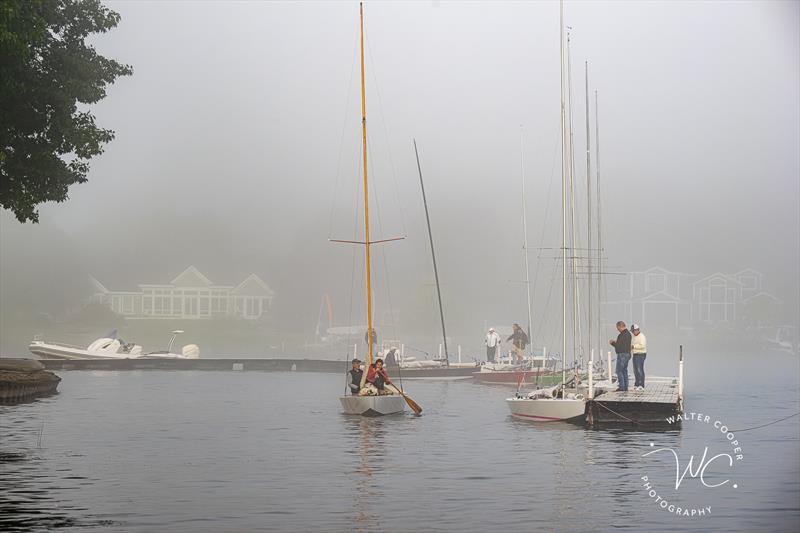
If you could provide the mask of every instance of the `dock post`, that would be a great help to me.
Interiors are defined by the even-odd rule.
[[[459,343],[458,348],[458,359],[459,365],[462,361],[462,353],[461,346]]]
[[[679,345],[679,358],[678,381],[678,396],[682,404],[683,396],[683,360],[682,345]]]
[[[404,359],[404,347],[405,347],[404,343],[401,343],[400,352],[400,360],[403,361]]]
[[[438,358],[441,359],[442,357],[442,345],[440,342],[439,347]]]
[[[613,383],[612,376],[611,355],[610,349],[608,352],[607,350],[607,376],[609,383]]]
[[[358,344],[356,343],[354,344],[353,359],[356,359],[357,357],[357,348]]]
[[[588,376],[589,384],[589,390],[588,394],[590,400],[593,399],[594,390],[593,377],[594,353],[594,349],[591,349],[590,356],[589,372]]]

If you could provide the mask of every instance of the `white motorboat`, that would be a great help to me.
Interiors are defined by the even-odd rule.
[[[199,347],[195,344],[189,344],[182,347],[180,354],[171,352],[176,336],[184,332],[180,330],[174,330],[166,350],[143,353],[142,346],[133,343],[129,344],[120,339],[116,338],[115,331],[108,336],[97,339],[85,348],[62,343],[49,342],[36,338],[29,344],[29,351],[43,359],[145,359],[158,358],[195,359],[199,358]]]

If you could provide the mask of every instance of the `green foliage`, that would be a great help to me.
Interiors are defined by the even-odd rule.
[[[85,42],[89,35],[108,32],[119,23],[119,15],[103,6],[98,0],[0,0],[0,206],[12,211],[20,222],[38,222],[37,204],[48,201],[62,202],[67,199],[69,185],[85,182],[90,158],[103,152],[103,144],[113,139],[113,131],[96,127],[94,117],[84,106],[97,102],[106,96],[106,87],[118,77],[132,74],[131,67],[99,55],[93,47]]]

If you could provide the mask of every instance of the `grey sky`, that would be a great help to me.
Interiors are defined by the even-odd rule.
[[[69,202],[41,208],[42,225],[20,228],[7,213],[2,214],[3,255],[25,254],[33,260],[44,251],[23,250],[25,239],[52,226],[69,235],[96,274],[144,272],[130,281],[163,281],[191,263],[216,270],[257,271],[272,285],[292,320],[314,322],[321,293],[331,292],[340,324],[348,320],[352,249],[326,240],[352,231],[352,209],[358,170],[357,3],[109,2],[123,17],[118,28],[98,40],[99,51],[134,67],[134,75],[118,81],[104,101],[93,107],[100,125],[116,130],[116,138],[92,164],[89,183],[71,188]],[[749,266],[764,272],[768,288],[788,301],[797,301],[800,180],[800,10],[796,2],[719,2],[566,2],[566,21],[572,28],[572,48],[576,173],[581,185],[585,179],[583,63],[589,60],[590,88],[599,92],[604,229],[609,263],[623,271],[657,265],[683,272],[735,271]],[[415,308],[432,302],[430,263],[411,138],[419,143],[450,319],[468,328],[490,322],[524,321],[524,301],[514,280],[521,280],[520,125],[524,125],[530,246],[558,246],[559,168],[553,166],[559,127],[558,3],[375,2],[366,4],[368,60],[368,120],[383,236],[407,232],[407,241],[385,245],[396,312],[435,318],[435,308]],[[113,255],[100,253],[112,241],[120,246]],[[548,228],[542,230],[545,206],[549,207]]]

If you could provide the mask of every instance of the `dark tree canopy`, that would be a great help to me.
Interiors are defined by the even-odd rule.
[[[113,139],[113,131],[97,127],[93,115],[86,110],[86,105],[95,103],[106,96],[106,88],[119,76],[132,74],[132,68],[102,56],[84,41],[92,34],[107,32],[119,23],[119,15],[103,6],[98,0],[0,0],[0,206],[12,211],[20,222],[38,222],[37,204],[49,201],[61,202],[67,199],[69,185],[86,182],[90,158],[103,152],[103,144]]]

